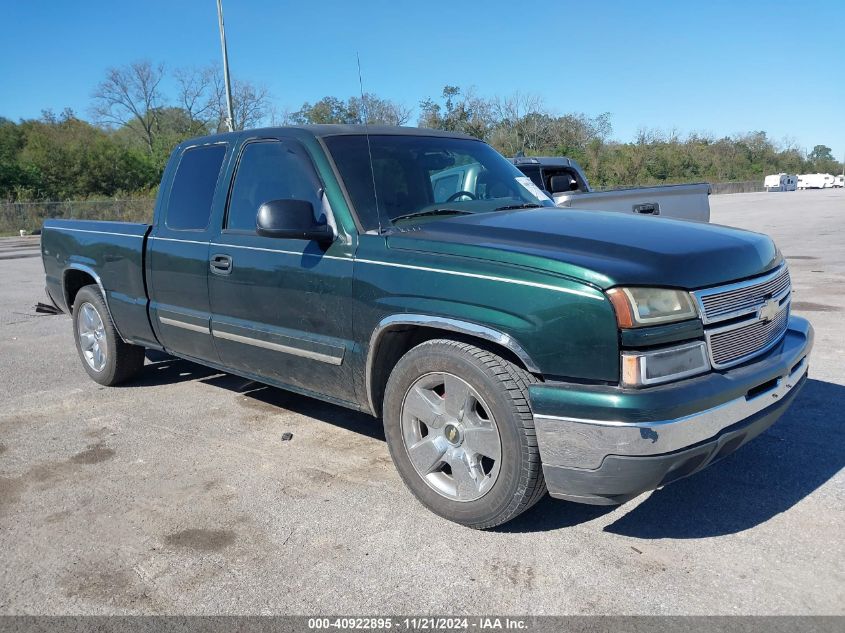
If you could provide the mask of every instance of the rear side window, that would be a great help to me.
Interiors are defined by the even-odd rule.
[[[211,145],[191,148],[183,153],[176,172],[168,201],[166,223],[168,228],[178,230],[201,230],[208,226],[212,207],[212,203],[219,175],[226,151],[226,146],[222,144]]]
[[[518,165],[518,168],[527,176],[531,179],[533,183],[545,191],[547,188],[543,180],[540,167],[539,165]]]
[[[249,143],[244,147],[238,166],[230,197],[226,225],[226,229],[255,231],[257,212],[262,204],[273,200],[290,199],[306,201],[311,203],[316,213],[321,207],[320,193],[321,185],[308,156],[298,143],[291,141],[261,141]]]

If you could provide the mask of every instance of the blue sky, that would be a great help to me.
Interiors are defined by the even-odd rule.
[[[706,132],[719,135],[763,129],[775,140],[789,138],[808,149],[819,142],[831,146],[840,161],[845,151],[845,4],[842,0],[787,2],[563,2],[463,1],[385,2],[364,0],[293,2],[247,0],[224,0],[232,75],[267,85],[280,110],[331,95],[345,98],[358,93],[355,53],[360,52],[366,90],[414,106],[425,96],[437,96],[445,83],[475,88],[483,96],[529,93],[541,96],[549,109],[558,112],[611,113],[615,139],[631,140],[640,127]],[[14,119],[40,116],[41,109],[70,107],[86,117],[92,91],[108,67],[143,58],[164,62],[170,69],[219,61],[215,0],[73,1],[0,1],[4,30],[0,45],[0,115]]]

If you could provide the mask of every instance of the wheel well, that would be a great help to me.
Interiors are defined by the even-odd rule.
[[[72,312],[75,298],[80,289],[88,285],[96,284],[96,281],[92,275],[84,271],[76,269],[70,269],[65,272],[63,288],[64,290],[66,304],[69,312]]]
[[[372,368],[368,385],[375,416],[380,416],[387,382],[392,371],[402,356],[416,346],[428,340],[441,338],[466,342],[495,353],[525,370],[529,371],[524,362],[510,349],[486,339],[432,326],[406,325],[398,325],[388,328],[379,336],[376,347],[369,352],[374,355],[368,366]]]

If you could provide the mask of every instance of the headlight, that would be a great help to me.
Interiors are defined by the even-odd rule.
[[[631,288],[615,288],[608,291],[608,295],[615,310],[618,324],[620,328],[632,328],[690,319],[697,317],[697,311],[689,292],[669,289],[629,287]]]

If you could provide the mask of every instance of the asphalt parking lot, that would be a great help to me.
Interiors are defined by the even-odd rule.
[[[42,298],[43,274],[36,237],[0,239],[0,614],[386,614],[844,614],[845,598],[845,324],[845,190],[712,196],[712,221],[772,234],[790,263],[794,287],[794,311],[811,319],[817,334],[808,383],[787,415],[766,433],[713,468],[617,508],[597,508],[548,499],[499,531],[477,532],[445,522],[422,508],[404,488],[390,461],[379,423],[369,417],[166,357],[152,356],[139,379],[121,388],[104,388],[91,381],[79,364],[67,316],[35,316],[32,305]]]

